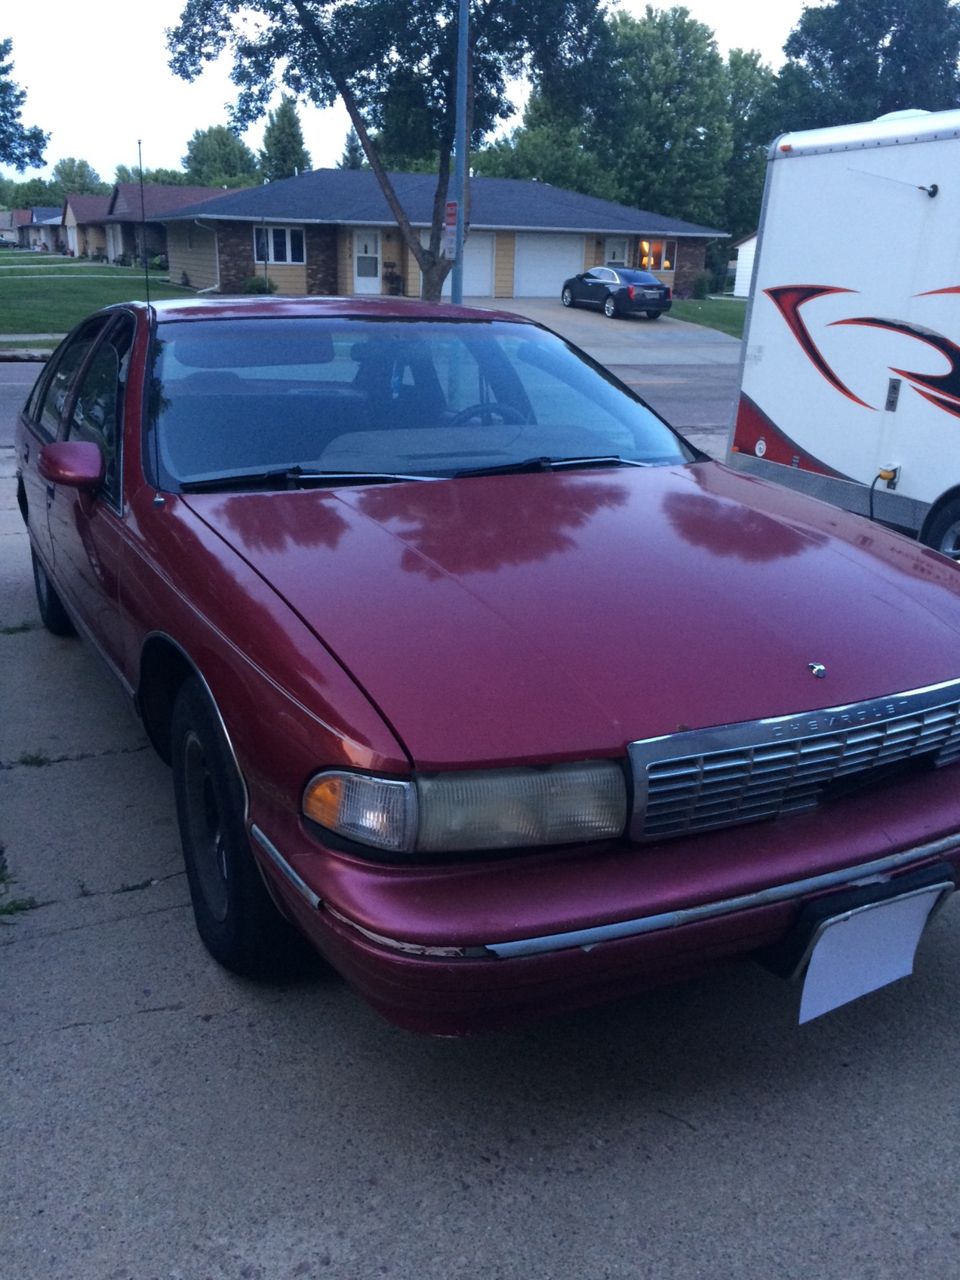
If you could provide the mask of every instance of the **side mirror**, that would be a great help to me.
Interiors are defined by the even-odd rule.
[[[105,472],[104,458],[98,445],[88,441],[68,441],[48,444],[42,447],[38,457],[38,470],[42,478],[50,483],[83,490],[94,490],[102,484]]]

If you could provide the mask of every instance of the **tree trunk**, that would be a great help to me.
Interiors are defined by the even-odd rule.
[[[421,298],[425,301],[440,301],[444,282],[452,267],[452,260],[439,255],[433,259],[432,263],[425,268],[421,266],[422,278]]]

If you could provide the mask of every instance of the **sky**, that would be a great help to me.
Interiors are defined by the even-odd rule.
[[[20,118],[26,126],[38,125],[50,134],[44,169],[17,172],[0,166],[0,174],[20,180],[48,176],[54,163],[68,156],[88,161],[104,181],[112,182],[117,164],[136,165],[139,139],[145,168],[180,168],[193,131],[228,122],[227,106],[234,96],[227,59],[212,65],[191,85],[169,71],[164,30],[176,24],[184,0],[98,0],[83,6],[72,0],[46,0],[40,7],[7,0],[0,22],[0,37],[13,40],[14,81],[28,94]],[[747,0],[687,0],[686,8],[715,32],[721,54],[735,47],[756,49],[775,70],[783,63],[782,46],[804,7],[803,0],[768,0],[760,6]],[[298,106],[306,146],[316,168],[334,166],[342,155],[349,122],[342,105],[324,111]],[[263,121],[242,136],[255,152],[262,144]],[[620,0],[619,8],[641,16],[647,0]]]

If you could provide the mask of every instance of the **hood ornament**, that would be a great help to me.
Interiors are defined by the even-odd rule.
[[[826,675],[826,668],[824,664],[816,662],[810,662],[807,665],[810,672],[817,678],[824,678]]]

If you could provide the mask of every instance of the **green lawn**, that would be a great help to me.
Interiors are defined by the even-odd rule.
[[[28,254],[0,254],[0,341],[6,334],[65,333],[92,311],[111,303],[145,298],[145,279],[142,269],[117,267],[104,264],[86,264],[67,259],[36,255],[37,272],[18,269],[23,265],[34,265]],[[152,299],[194,297],[194,291],[170,284],[165,276],[151,275],[150,294]],[[11,269],[7,260],[11,256],[15,261],[15,268]]]
[[[719,330],[738,338],[742,338],[746,309],[746,299],[741,299],[712,297],[702,300],[674,300],[670,313],[674,318]]]

